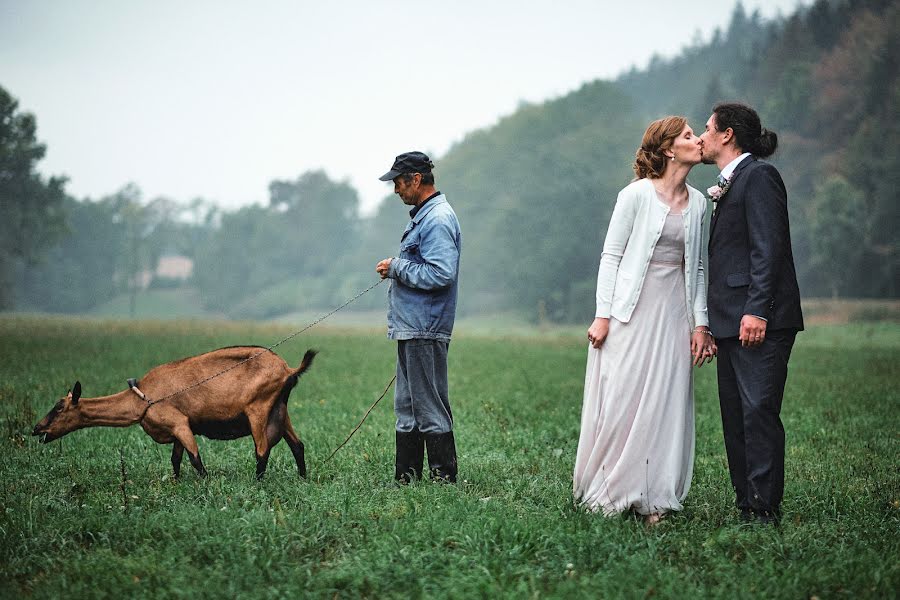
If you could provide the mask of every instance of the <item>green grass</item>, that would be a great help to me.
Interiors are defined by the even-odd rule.
[[[782,415],[788,435],[786,518],[780,529],[742,526],[732,506],[712,367],[696,372],[697,445],[694,481],[683,512],[651,530],[632,518],[605,518],[572,508],[571,473],[578,433],[586,344],[576,332],[483,337],[463,331],[450,346],[451,388],[463,485],[392,486],[393,418],[388,396],[346,447],[328,464],[321,461],[342,441],[393,375],[395,346],[371,330],[316,328],[277,349],[288,362],[296,365],[308,346],[322,352],[291,396],[290,414],[307,446],[309,480],[298,479],[286,444],[275,447],[265,480],[256,482],[251,441],[198,441],[210,476],[200,481],[185,460],[181,482],[170,478],[169,447],[155,444],[138,428],[81,430],[44,447],[26,434],[77,378],[88,396],[112,393],[159,363],[226,345],[254,343],[266,346],[292,332],[291,327],[220,322],[129,322],[3,316],[0,327],[0,597],[457,597],[558,597],[883,598],[900,589],[900,481],[897,470],[900,327],[896,323],[817,328],[798,336]],[[120,458],[128,471],[123,489]]]
[[[195,288],[181,287],[172,289],[152,289],[142,291],[135,296],[135,317],[142,319],[165,319],[177,314],[180,318],[214,318],[222,316],[210,313],[203,308],[199,293]],[[131,298],[129,294],[122,294],[91,309],[90,314],[95,317],[108,318],[128,318],[131,314]]]

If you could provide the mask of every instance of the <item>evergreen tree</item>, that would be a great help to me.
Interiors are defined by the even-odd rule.
[[[36,171],[36,165],[45,155],[46,147],[36,140],[37,125],[34,115],[18,111],[18,102],[0,86],[0,309],[12,308],[14,299],[12,285],[13,274],[17,264],[34,265],[43,257],[50,246],[65,231],[65,216],[63,210],[65,177],[42,178]]]

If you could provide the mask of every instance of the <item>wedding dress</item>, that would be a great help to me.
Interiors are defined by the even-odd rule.
[[[589,347],[585,380],[580,434],[573,479],[573,496],[589,509],[609,515],[629,510],[645,515],[680,510],[690,487],[694,453],[694,417],[692,359],[690,349],[691,333],[686,302],[683,261],[684,253],[683,214],[670,212],[651,258],[637,304],[627,324],[611,318],[608,335],[600,349]]]

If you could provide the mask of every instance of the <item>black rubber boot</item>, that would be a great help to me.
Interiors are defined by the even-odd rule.
[[[457,460],[454,435],[452,432],[425,435],[425,441],[427,448],[430,473],[432,479],[456,484],[457,476]]]
[[[422,433],[416,429],[410,432],[396,431],[396,446],[395,479],[403,484],[407,484],[422,477],[424,454],[424,441]]]

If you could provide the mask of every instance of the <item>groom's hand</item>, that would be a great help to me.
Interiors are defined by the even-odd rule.
[[[740,328],[739,338],[743,347],[754,348],[762,344],[765,338],[767,322],[763,319],[750,315],[744,315],[741,321]]]

